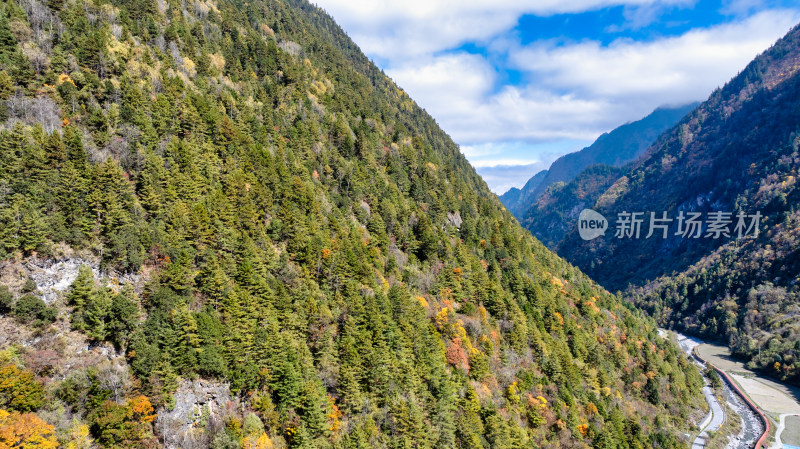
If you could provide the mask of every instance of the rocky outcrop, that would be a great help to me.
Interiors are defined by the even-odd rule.
[[[95,278],[102,283],[106,283],[114,292],[126,284],[132,284],[137,292],[140,292],[145,279],[141,274],[120,274],[113,271],[107,271],[101,270],[99,260],[90,257],[70,256],[56,259],[49,259],[34,257],[18,260],[13,259],[0,262],[0,284],[6,285],[14,291],[19,291],[27,279],[31,279],[35,282],[38,294],[48,305],[62,296],[62,293],[67,291],[77,277],[80,268],[85,265],[91,267]]]
[[[162,435],[165,447],[171,449],[190,447],[196,447],[211,435],[210,429],[214,422],[219,422],[226,416],[238,409],[240,405],[238,399],[232,398],[228,384],[219,382],[203,380],[182,380],[173,396],[174,406],[170,409],[160,409],[156,423],[158,432]]]
[[[70,258],[58,261],[45,260],[41,259],[31,258],[24,265],[27,272],[27,276],[35,282],[43,300],[49,304],[58,298],[60,292],[67,291],[77,277],[79,270],[82,266],[87,265],[91,267],[95,278],[100,278],[99,264],[97,262],[78,258]]]
[[[462,218],[459,211],[454,211],[456,212],[448,212],[448,213],[447,217],[450,224],[458,229],[460,229],[460,227],[463,222]]]

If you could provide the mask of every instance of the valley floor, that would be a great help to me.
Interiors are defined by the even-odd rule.
[[[705,378],[707,384],[702,391],[709,406],[709,411],[706,417],[698,426],[699,432],[691,445],[691,449],[700,449],[723,446],[727,449],[751,449],[756,441],[763,433],[763,425],[760,419],[730,387],[724,381],[720,391],[715,392],[710,385],[709,379]],[[677,343],[681,350],[701,368],[705,368],[706,364],[696,356],[694,352],[695,348],[703,344],[701,340],[678,333],[673,331],[673,341]],[[660,330],[662,336],[667,337],[667,331]]]
[[[714,391],[710,385],[707,378],[705,378],[706,384],[703,388],[703,393],[709,406],[709,412],[705,418],[699,426],[700,432],[692,443],[691,449],[701,449],[705,448],[710,437],[709,434],[718,431],[725,421],[726,416],[724,409],[714,393]],[[692,350],[702,342],[698,340],[676,333],[678,345],[699,367],[703,364],[693,356]]]
[[[800,446],[800,393],[800,389],[786,385],[764,377],[746,368],[744,364],[731,357],[730,351],[727,347],[703,343],[697,347],[698,354],[703,358],[727,373],[749,397],[771,420],[775,429],[775,440],[771,446],[772,449],[794,449]]]

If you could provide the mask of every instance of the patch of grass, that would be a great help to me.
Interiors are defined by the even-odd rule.
[[[796,416],[789,416],[785,418],[785,426],[784,430],[781,435],[781,439],[783,443],[789,444],[795,446],[800,446],[800,417]]]

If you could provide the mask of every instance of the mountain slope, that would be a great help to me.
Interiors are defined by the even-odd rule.
[[[692,103],[683,106],[658,108],[644,118],[618,127],[611,131],[600,136],[589,146],[579,151],[562,156],[552,163],[548,170],[541,171],[531,178],[522,189],[512,189],[500,196],[501,202],[521,221],[528,211],[538,199],[551,185],[561,182],[568,183],[576,177],[586,168],[595,164],[601,164],[619,167],[639,157],[656,139],[660,134],[671,127],[695,107],[698,103]]]
[[[533,235],[549,248],[554,248],[563,238],[574,227],[580,213],[584,209],[593,207],[599,199],[619,178],[624,169],[605,165],[594,165],[585,169],[574,179],[567,183],[560,182],[552,185],[538,197],[525,214],[520,219],[520,223],[526,228],[530,230]]]
[[[668,238],[615,238],[612,231],[604,237],[584,243],[573,228],[557,247],[560,253],[610,289],[624,289],[629,283],[639,287],[631,291],[638,303],[652,311],[666,325],[672,325],[708,338],[720,338],[765,372],[795,383],[799,382],[800,332],[797,325],[798,243],[796,238],[798,193],[795,182],[799,165],[797,131],[800,124],[800,73],[800,28],[795,28],[691,113],[680,124],[662,137],[600,197],[594,208],[612,221],[622,212],[665,212],[674,219],[681,212],[706,214],[716,211],[731,212],[730,238],[681,238],[674,223]],[[734,230],[739,212],[751,215],[761,213],[760,234],[736,240]],[[646,235],[648,223],[644,225],[642,236]],[[701,233],[707,234],[707,222]]]
[[[700,376],[674,346],[657,337],[655,325],[538,243],[508,213],[433,119],[375,67],[325,13],[303,1],[117,1],[4,2],[0,19],[0,88],[6,120],[0,133],[0,255],[4,259],[1,295],[0,405],[15,423],[35,420],[47,440],[108,447],[503,448],[522,447],[678,447],[699,400]]]

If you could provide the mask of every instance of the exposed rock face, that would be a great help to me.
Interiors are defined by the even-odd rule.
[[[44,260],[35,258],[31,258],[24,265],[28,272],[28,276],[36,283],[37,289],[41,292],[41,296],[45,303],[49,304],[59,297],[59,292],[67,291],[77,277],[80,268],[84,265],[90,266],[96,279],[100,277],[99,263],[78,258],[70,258],[59,261]]]
[[[448,212],[448,215],[447,215],[449,223],[455,227],[459,229],[460,229],[461,224],[463,223],[463,219],[462,219],[459,211],[454,211],[456,212]]]
[[[75,369],[97,368],[105,378],[114,385],[112,389],[116,395],[128,387],[128,377],[125,357],[109,343],[91,344],[85,334],[72,330],[65,301],[66,294],[77,277],[81,267],[85,265],[90,267],[96,280],[116,291],[124,285],[131,283],[139,293],[146,279],[146,275],[120,275],[112,271],[101,271],[99,259],[69,251],[53,259],[34,256],[22,259],[11,259],[0,262],[0,285],[6,285],[16,296],[20,295],[26,281],[30,279],[37,285],[33,294],[42,298],[46,304],[57,306],[61,318],[42,331],[38,331],[15,320],[10,316],[0,316],[0,348],[17,345],[25,349],[28,364],[32,364],[46,370],[51,377],[62,379]]]
[[[101,271],[99,261],[91,258],[75,257],[65,257],[57,259],[46,259],[34,257],[21,260],[9,260],[0,262],[0,283],[18,291],[28,278],[32,279],[36,284],[38,294],[48,305],[62,296],[62,293],[67,291],[77,277],[80,267],[86,265],[92,269],[95,278],[102,283],[106,283],[112,290],[117,291],[122,285],[132,284],[137,292],[140,292],[145,277],[138,274],[128,274],[122,275],[112,271]]]
[[[174,394],[174,407],[170,410],[163,409],[159,411],[156,424],[159,432],[163,436],[165,448],[172,449],[191,447],[200,447],[209,436],[211,428],[225,416],[239,408],[238,399],[232,399],[228,384],[213,381],[199,380],[190,381],[183,380]]]

